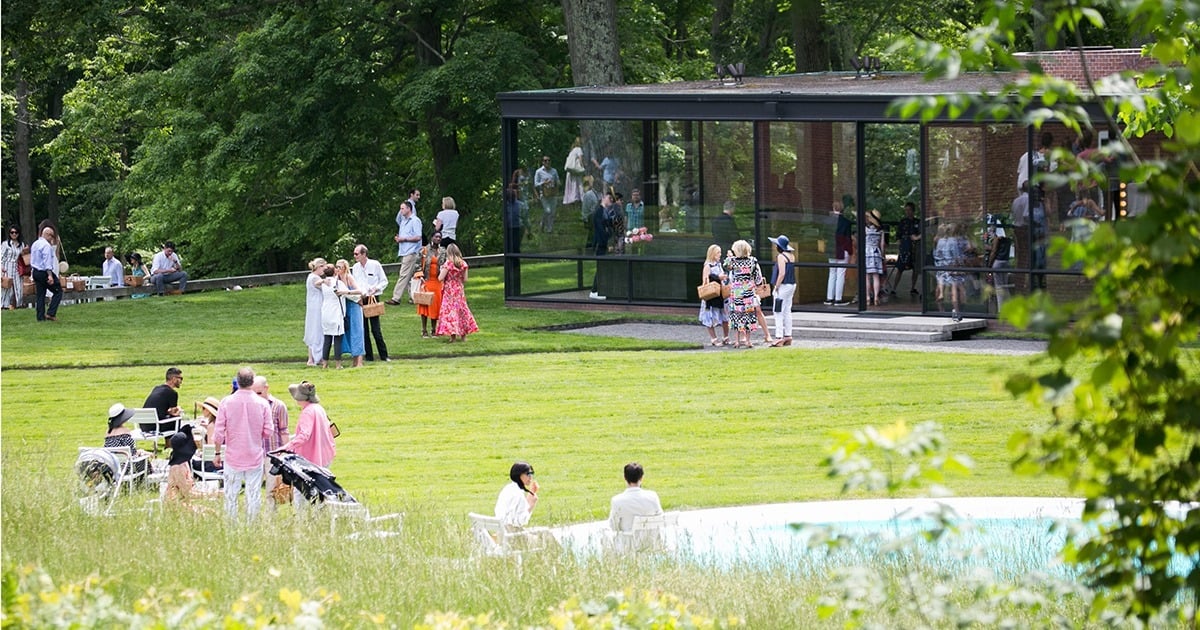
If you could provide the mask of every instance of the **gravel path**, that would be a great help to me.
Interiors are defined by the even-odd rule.
[[[962,340],[926,343],[890,343],[865,341],[809,340],[794,338],[792,346],[778,349],[783,350],[798,348],[822,349],[827,348],[878,348],[883,347],[910,351],[1002,355],[1033,355],[1044,351],[1047,345],[1045,341],[994,338]],[[707,333],[701,325],[650,323],[636,323],[610,324],[566,330],[562,333],[614,337],[623,337],[695,343],[698,351],[713,352],[741,352],[728,347],[714,347],[707,345]],[[760,332],[752,336],[756,344],[752,350],[764,349]]]

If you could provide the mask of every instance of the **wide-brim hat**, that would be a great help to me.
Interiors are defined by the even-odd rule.
[[[127,409],[122,403],[116,403],[111,406],[108,413],[108,425],[110,430],[120,426],[133,417],[134,413],[131,409]]]
[[[782,234],[776,237],[768,239],[782,251],[795,251],[790,245],[790,241],[787,236]]]
[[[871,224],[877,227],[881,227],[881,216],[878,210],[873,209],[868,211],[866,215],[866,220]]]
[[[168,444],[171,449],[171,455],[169,459],[169,465],[172,466],[188,462],[192,459],[196,451],[195,439],[192,433],[192,428],[190,424],[184,424],[176,433],[172,434],[168,440]]]
[[[302,381],[301,383],[289,385],[288,390],[295,401],[308,401],[314,403],[319,403],[319,398],[315,390],[315,385],[307,381]]]
[[[210,412],[215,417],[219,410],[220,401],[216,398],[211,396],[206,398],[203,402],[199,403],[202,408]]]

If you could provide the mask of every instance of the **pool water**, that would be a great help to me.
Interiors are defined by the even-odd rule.
[[[720,568],[746,567],[798,571],[827,571],[833,567],[882,562],[907,567],[919,562],[942,571],[967,571],[986,566],[1000,577],[1036,571],[1053,572],[1067,578],[1067,570],[1055,560],[1067,534],[1056,523],[1080,517],[1083,501],[1070,499],[991,498],[981,499],[835,501],[752,506],[680,512],[679,527],[663,531],[664,548],[680,560]],[[563,546],[580,555],[602,552],[610,533],[605,522],[561,528],[555,532]],[[931,543],[922,533],[936,527],[938,522],[927,515],[945,512],[952,509],[958,532]]]

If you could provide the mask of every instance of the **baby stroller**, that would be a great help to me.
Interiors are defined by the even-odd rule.
[[[284,483],[293,486],[309,503],[320,504],[328,502],[345,503],[357,503],[356,499],[343,489],[329,470],[314,463],[295,453],[281,451],[268,454],[272,466],[269,474],[281,476]]]

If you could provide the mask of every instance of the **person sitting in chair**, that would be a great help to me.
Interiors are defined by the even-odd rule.
[[[159,420],[179,417],[181,413],[178,403],[178,390],[181,386],[183,379],[181,370],[176,367],[171,367],[166,370],[165,383],[156,386],[147,397],[142,406],[155,409]]]
[[[609,518],[610,527],[615,531],[627,531],[632,524],[633,518],[637,516],[654,516],[664,513],[657,492],[643,489],[640,485],[644,475],[644,468],[639,464],[635,462],[624,465],[624,475],[627,485],[625,491],[612,497]]]
[[[119,402],[111,406],[108,413],[108,429],[103,442],[104,448],[127,448],[131,456],[145,455],[144,451],[138,450],[132,433],[126,423],[135,413]],[[140,475],[145,471],[146,461],[134,463],[133,473],[139,475],[139,478],[145,480]]]

